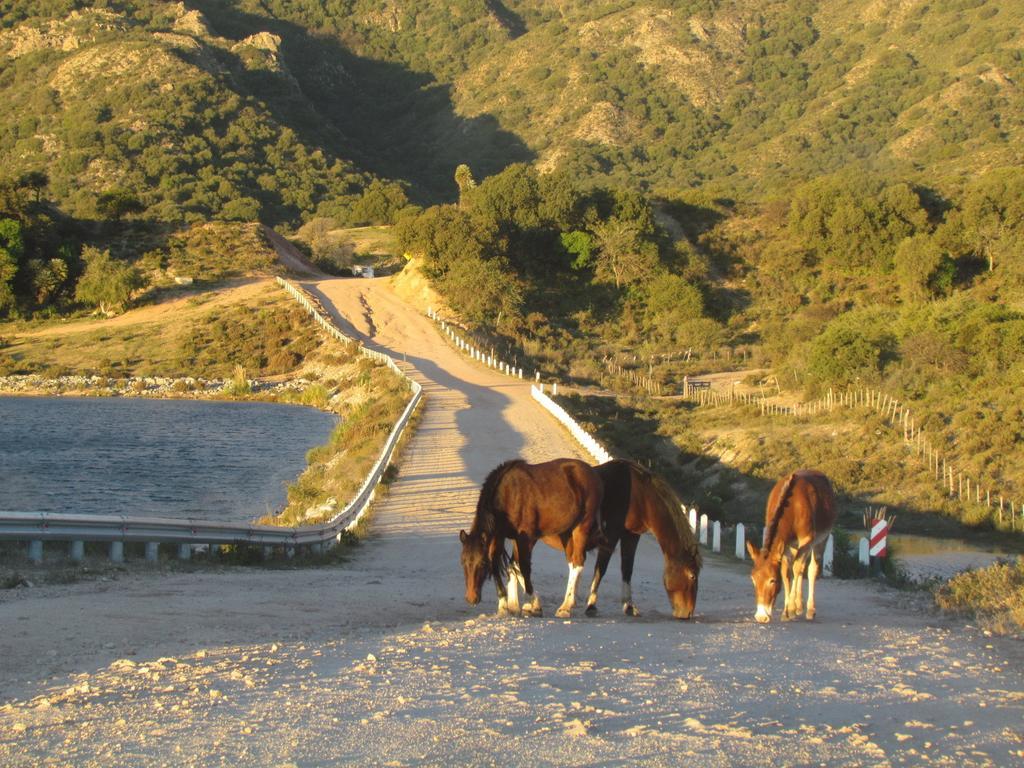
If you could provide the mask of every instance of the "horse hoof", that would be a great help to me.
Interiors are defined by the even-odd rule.
[[[596,604],[588,605],[585,610],[585,615],[589,617],[594,617],[598,613]]]
[[[787,612],[783,612],[782,617],[782,621],[789,621],[793,619],[795,617]]]
[[[539,608],[524,608],[522,612],[523,616],[532,617],[542,617],[543,613],[542,609],[538,607]]]
[[[623,611],[624,615],[632,617],[639,617],[640,613],[638,609],[635,605],[631,604],[625,604],[623,607]]]
[[[571,610],[559,608],[556,612],[556,617],[566,619],[571,618],[572,614]]]
[[[809,621],[813,621],[816,615],[814,611],[808,611],[806,615],[806,620]]]

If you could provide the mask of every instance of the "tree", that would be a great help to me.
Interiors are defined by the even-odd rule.
[[[464,164],[460,164],[455,170],[454,179],[457,185],[459,192],[459,206],[465,206],[468,194],[476,187],[476,182],[468,165]]]
[[[685,344],[685,346],[693,346],[694,331],[707,324],[699,322],[704,319],[704,299],[700,289],[678,276],[665,273],[654,278],[647,287],[647,295],[645,325],[647,329],[663,342]]]
[[[897,340],[891,330],[892,318],[889,314],[870,309],[849,312],[834,319],[821,334],[811,341],[809,354],[807,358],[807,373],[812,380],[824,385],[835,386],[849,386],[859,378],[868,381],[876,380],[895,354]]]
[[[85,270],[77,285],[75,296],[77,300],[91,306],[97,307],[102,313],[109,315],[123,310],[134,291],[143,286],[142,276],[135,267],[112,259],[109,250],[100,251],[96,248],[87,246],[83,250],[82,257],[85,264]]]
[[[894,270],[904,299],[910,301],[921,301],[937,296],[948,295],[952,289],[956,266],[952,259],[932,236],[921,234],[903,240],[897,248],[894,257]]]
[[[988,262],[989,271],[993,271],[997,254],[1007,254],[1019,251],[1019,244],[1024,235],[1024,168],[998,169],[983,176],[968,189],[961,206],[960,218],[965,237]]]
[[[24,237],[21,223],[13,219],[5,218],[0,220],[0,314],[6,314],[14,306],[15,298],[13,282],[18,271],[21,259],[24,253]]]
[[[405,190],[401,184],[397,182],[385,183],[378,179],[374,179],[364,191],[361,197],[352,208],[350,220],[353,225],[380,224],[389,224],[394,223],[400,211],[404,209],[409,203]]]
[[[32,286],[37,304],[44,305],[56,296],[66,281],[69,273],[68,265],[63,259],[54,258],[46,261],[35,259],[31,260],[28,265],[32,276]]]
[[[138,213],[144,210],[142,203],[130,192],[124,189],[111,189],[100,194],[96,201],[97,211],[101,217],[109,221],[119,221],[125,216],[131,213]]]
[[[640,227],[635,221],[612,217],[606,221],[600,222],[593,227],[597,255],[595,264],[597,279],[607,281],[610,277],[617,287],[642,280],[652,274],[657,266],[657,257],[656,246],[642,240]]]
[[[577,270],[592,266],[592,252],[594,248],[593,237],[585,231],[575,230],[576,231],[565,232],[560,235],[560,243],[567,253],[573,257],[572,268]]]
[[[49,183],[49,178],[47,173],[43,171],[29,171],[24,173],[19,177],[18,184],[22,187],[32,189],[35,193],[35,202],[40,203],[42,191]]]
[[[234,221],[251,222],[259,220],[261,207],[259,201],[250,197],[240,197],[228,201],[222,208],[220,214],[220,218],[229,221]]]
[[[927,216],[916,193],[905,184],[885,185],[875,179],[848,173],[814,180],[799,187],[794,194],[788,217],[788,229],[798,245],[812,253],[825,267],[841,273],[862,273],[876,274],[889,271],[892,264],[892,254],[897,242],[927,228]]]
[[[469,195],[469,206],[474,214],[506,234],[516,227],[522,230],[528,230],[540,224],[539,208],[541,202],[537,170],[520,162],[509,166],[500,173],[486,179]]]

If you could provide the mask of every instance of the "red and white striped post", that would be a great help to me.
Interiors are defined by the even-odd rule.
[[[887,557],[887,538],[890,522],[884,518],[874,518],[871,520],[869,540],[869,555],[871,559],[872,567],[872,571],[879,572],[881,569],[881,559]]]

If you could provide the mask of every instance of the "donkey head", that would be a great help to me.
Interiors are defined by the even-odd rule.
[[[490,568],[488,553],[489,537],[485,532],[471,533],[460,530],[460,540],[462,544],[461,562],[464,571],[466,587],[465,598],[467,603],[475,605],[480,602],[482,586],[488,575]]]
[[[756,605],[755,620],[760,623],[770,622],[775,602],[781,588],[781,558],[775,557],[766,549],[757,548],[752,542],[747,542],[747,548],[753,562],[753,566],[751,576],[754,586]]]

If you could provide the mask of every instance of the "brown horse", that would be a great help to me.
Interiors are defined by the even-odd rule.
[[[495,579],[499,615],[520,612],[518,586],[521,581],[528,597],[523,613],[541,615],[540,597],[534,593],[531,574],[532,550],[538,539],[564,551],[570,568],[565,598],[556,615],[563,618],[571,616],[576,599],[576,588],[583,569],[586,552],[598,530],[603,485],[592,466],[575,459],[558,459],[533,466],[521,460],[506,461],[489,474],[482,486],[471,531],[460,531],[462,546],[461,560],[465,575],[467,603],[478,604],[483,583],[489,575]],[[511,561],[505,549],[505,539],[513,541],[513,556]]]
[[[781,479],[773,487],[766,506],[766,531],[764,547],[760,549],[748,541],[747,548],[753,560],[752,578],[754,585],[756,604],[755,619],[761,623],[769,622],[781,585],[785,591],[784,621],[795,618],[803,611],[802,583],[804,571],[808,573],[808,592],[806,618],[811,621],[815,615],[814,584],[819,571],[826,542],[837,516],[834,494],[831,484],[824,474],[815,470],[799,470]]]
[[[663,582],[676,619],[690,619],[695,608],[699,573],[702,563],[697,541],[678,498],[664,480],[635,463],[624,460],[613,460],[595,468],[605,487],[602,508],[605,538],[600,547],[586,612],[595,615],[599,585],[605,573],[616,544],[621,545],[622,596],[623,610],[626,615],[638,616],[639,612],[633,602],[631,580],[636,550],[641,534],[651,530],[662,549],[664,558]]]

